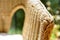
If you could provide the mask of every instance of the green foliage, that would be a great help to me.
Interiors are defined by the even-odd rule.
[[[49,12],[54,14],[52,15],[55,15],[57,10],[60,10],[60,3],[59,5],[60,1],[60,0],[41,0],[46,7],[48,7],[52,8],[48,11],[51,11]],[[48,1],[52,4],[49,6],[46,4]]]
[[[12,19],[11,28],[9,34],[13,34],[14,32],[14,34],[17,33],[15,34],[22,33],[22,31],[24,23],[25,15],[24,10],[21,9],[17,10],[14,14]]]

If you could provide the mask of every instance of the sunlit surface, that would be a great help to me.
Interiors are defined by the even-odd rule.
[[[0,40],[23,40],[23,39],[22,35],[17,34],[15,35],[16,34],[12,35],[2,34],[0,36]]]

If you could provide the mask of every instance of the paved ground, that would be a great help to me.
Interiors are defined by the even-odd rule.
[[[22,35],[17,34],[15,35],[5,35],[1,34],[0,36],[0,40],[23,40]]]

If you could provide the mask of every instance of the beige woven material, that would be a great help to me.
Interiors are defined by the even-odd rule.
[[[23,32],[23,40],[49,40],[50,35],[53,28],[53,23],[54,25],[53,20],[53,18],[50,13],[46,10],[45,6],[42,4],[40,0],[0,0],[0,32],[8,32],[10,28],[12,18],[15,12],[19,9],[23,9],[25,12],[25,18]]]

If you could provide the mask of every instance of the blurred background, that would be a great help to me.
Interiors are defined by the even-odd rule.
[[[42,2],[46,7],[49,12],[53,15],[55,24],[54,27],[54,28],[51,35],[50,40],[60,40],[60,0],[41,0]],[[7,33],[12,34],[22,34],[22,32],[24,21],[25,17],[25,13],[23,9],[20,9],[16,11],[12,19],[10,31]],[[13,31],[14,31],[14,32],[13,33]]]
[[[9,32],[7,33],[10,34],[22,34],[23,26],[24,25],[25,13],[23,9],[18,9],[14,14],[12,18],[11,27]]]

